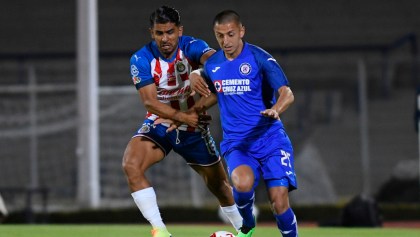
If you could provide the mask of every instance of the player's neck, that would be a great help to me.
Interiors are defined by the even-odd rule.
[[[162,53],[161,51],[161,54],[164,58],[168,60],[172,58],[174,55],[176,51],[176,50],[168,54],[166,53]]]
[[[225,52],[225,54],[224,52],[226,58],[230,61],[232,61],[238,57],[241,53],[244,47],[244,44],[242,40],[238,47],[234,52],[230,53],[230,54]]]
[[[166,53],[159,50],[159,51],[161,55],[162,56],[167,60],[171,60],[174,56],[175,55],[178,53],[178,49],[180,48],[176,47],[175,50],[174,50],[171,52],[166,52]]]

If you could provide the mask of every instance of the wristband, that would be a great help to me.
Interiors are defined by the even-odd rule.
[[[190,75],[193,74],[195,74],[199,76],[202,76],[203,69],[201,68],[199,69],[198,69],[191,71]]]

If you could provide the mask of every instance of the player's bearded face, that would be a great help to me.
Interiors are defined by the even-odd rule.
[[[224,52],[227,58],[232,59],[237,57],[241,52],[243,47],[243,43],[242,39],[245,32],[245,28],[241,24],[231,21],[233,22],[228,22],[220,24],[216,23],[214,26],[215,35],[219,45]]]
[[[161,24],[155,23],[153,27],[150,30],[152,38],[154,39],[160,52],[167,58],[168,58],[172,57],[174,53],[178,46],[178,38],[183,35],[182,34],[183,28],[182,26],[176,26],[175,23],[172,23],[168,22],[170,23]]]

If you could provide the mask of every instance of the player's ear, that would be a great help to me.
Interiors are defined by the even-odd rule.
[[[183,26],[182,25],[178,27],[179,32],[179,36],[182,36],[183,32]]]
[[[240,38],[243,38],[245,34],[245,26],[242,25],[240,31]]]

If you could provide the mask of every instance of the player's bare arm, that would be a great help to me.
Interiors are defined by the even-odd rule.
[[[211,93],[208,97],[201,97],[192,108],[198,112],[199,113],[203,112],[210,108],[216,104],[217,104],[217,98],[216,94]]]
[[[191,111],[195,111],[198,115],[199,117],[198,121],[199,125],[197,126],[205,126],[209,124],[212,119],[211,115],[202,113],[214,105],[217,104],[217,97],[216,95],[212,93],[207,97],[201,97],[192,108],[190,108]],[[166,132],[170,132],[178,128],[182,123],[169,119],[159,118],[153,123],[155,124],[166,123],[170,124],[170,126],[166,131]]]
[[[198,93],[202,96],[206,97],[210,96],[211,92],[208,88],[208,86],[206,82],[203,77],[202,77],[200,72],[196,70],[195,72],[191,73],[189,78],[190,80],[192,90],[197,92]],[[210,50],[201,56],[200,61],[200,62],[203,66],[205,62],[209,57],[215,53],[215,50]]]
[[[184,123],[188,125],[193,127],[197,127],[199,118],[197,113],[192,111],[184,112],[175,109],[170,106],[163,103],[157,100],[157,93],[155,84],[150,84],[139,89],[138,91],[141,99],[144,105],[148,111],[159,116],[163,118],[170,118],[181,123]]]
[[[217,103],[217,97],[215,94],[211,93],[209,96],[205,97],[201,97],[196,103],[192,109],[196,111],[199,115],[199,126],[207,126],[210,122],[212,119],[211,115],[204,113],[203,113]]]
[[[278,89],[279,96],[276,103],[275,104],[271,109],[266,109],[260,113],[266,117],[270,117],[274,119],[280,119],[280,114],[287,110],[287,109],[294,101],[294,96],[292,90],[287,86],[283,86]]]
[[[206,97],[210,95],[211,93],[209,89],[208,90],[208,86],[204,79],[201,75],[201,72],[198,71],[202,69],[200,69],[190,74],[190,77],[189,77],[192,90],[200,94],[201,96]]]
[[[201,56],[200,61],[201,65],[205,65],[204,64],[210,56],[211,56],[216,52],[213,48],[212,50],[210,50],[205,53]]]

